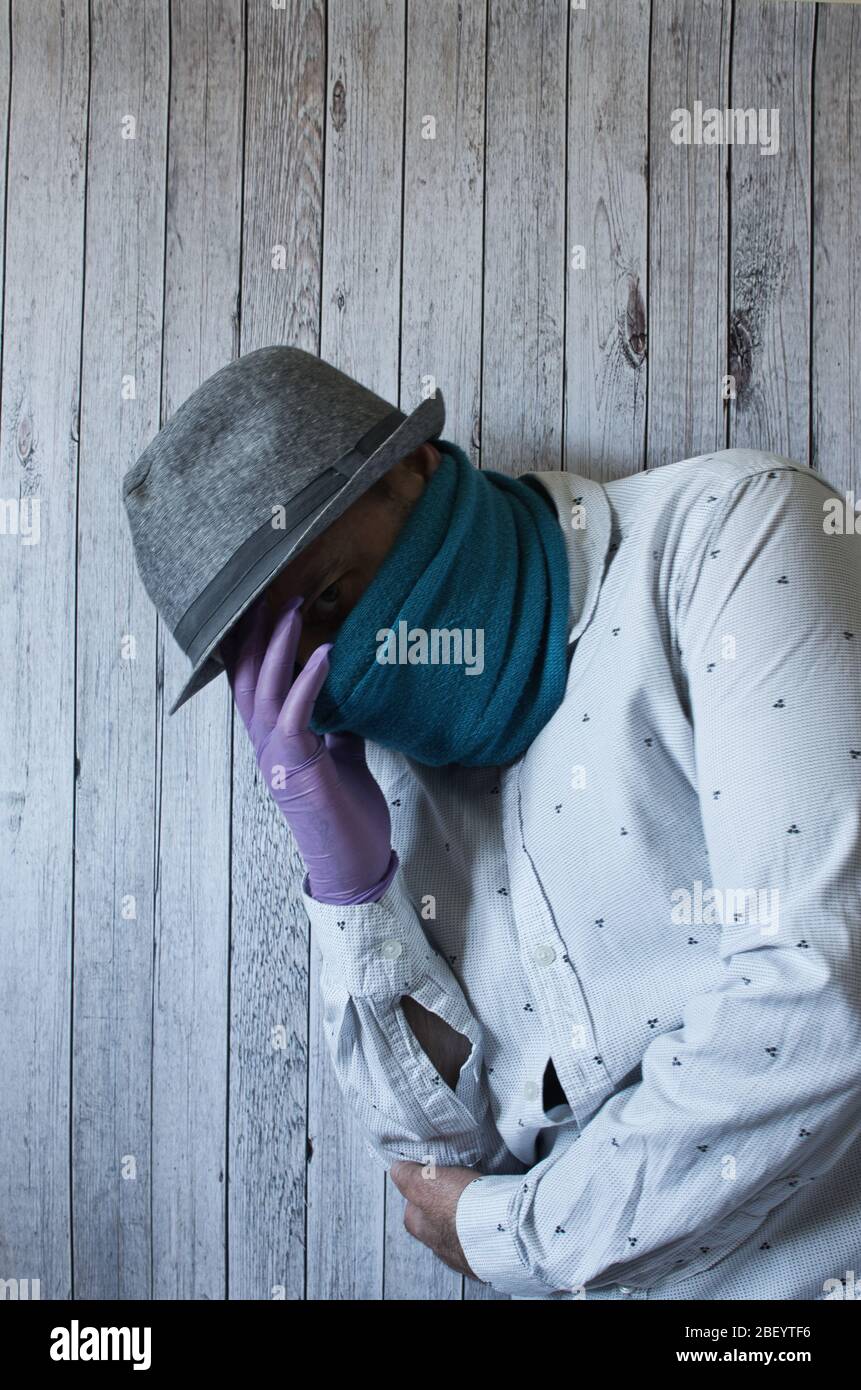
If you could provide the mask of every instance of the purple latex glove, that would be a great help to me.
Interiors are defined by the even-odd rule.
[[[301,597],[292,598],[270,632],[272,617],[264,594],[239,622],[220,647],[236,705],[252,742],[259,767],[275,801],[291,829],[308,871],[305,891],[318,901],[340,904],[379,900],[392,880],[399,862],[390,842],[390,816],[384,795],[366,765],[363,738],[349,733],[318,735],[308,727],[314,702],[328,674],[331,643],[316,648],[294,680],[293,676],[301,630]]]

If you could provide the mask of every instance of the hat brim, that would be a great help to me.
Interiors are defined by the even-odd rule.
[[[281,544],[273,546],[243,577],[231,590],[229,611],[195,663],[189,676],[169,710],[171,716],[224,670],[224,664],[218,653],[219,645],[247,610],[288,564],[401,458],[440,435],[445,425],[445,407],[442,392],[438,388],[434,395],[423,400],[319,510],[299,537],[288,533]]]

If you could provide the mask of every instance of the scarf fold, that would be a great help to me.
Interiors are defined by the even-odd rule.
[[[494,766],[507,764],[521,755],[560,705],[566,684],[570,577],[566,544],[553,502],[535,478],[516,479],[492,470],[478,470],[456,443],[436,439],[442,461],[412,509],[376,575],[336,633],[328,676],[315,702],[311,726],[318,734],[348,730],[428,765]]]

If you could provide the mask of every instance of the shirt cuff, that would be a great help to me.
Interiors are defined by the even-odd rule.
[[[526,1180],[523,1176],[487,1175],[470,1182],[462,1191],[455,1210],[456,1232],[468,1264],[477,1277],[501,1292],[527,1297],[538,1298],[558,1291],[531,1272],[521,1252],[516,1216],[517,1198]]]
[[[327,968],[354,997],[388,998],[407,992],[425,978],[435,953],[422,928],[415,908],[407,893],[402,870],[399,864],[388,886],[379,900],[365,903],[340,905],[322,902],[311,897],[304,880],[301,893],[307,915]]]

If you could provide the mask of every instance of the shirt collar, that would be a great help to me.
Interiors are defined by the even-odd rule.
[[[603,579],[612,529],[612,518],[610,504],[604,487],[598,482],[567,471],[538,471],[525,475],[536,478],[546,489],[554,502],[565,539],[569,562],[570,584],[569,626],[568,645],[578,639],[591,619]]]

